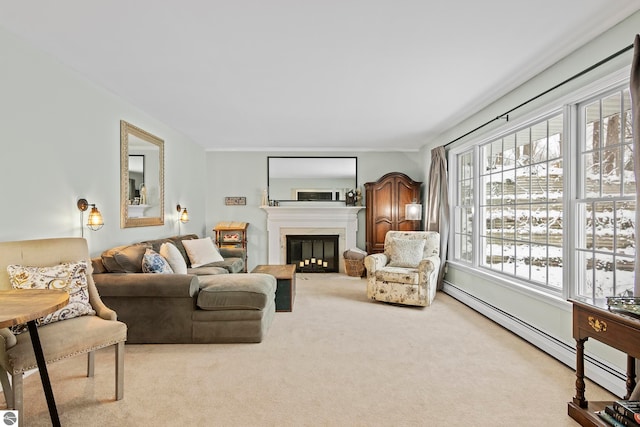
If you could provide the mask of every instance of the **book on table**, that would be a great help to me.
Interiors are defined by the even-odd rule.
[[[602,412],[604,412],[616,421],[615,426],[632,427],[636,427],[640,426],[640,424],[636,423],[633,419],[628,417],[622,412],[616,409],[615,409],[614,405],[607,405]]]
[[[618,400],[613,403],[613,407],[617,412],[634,421],[635,425],[640,427],[640,401],[634,400]]]
[[[599,417],[605,421],[608,425],[626,427],[640,427],[640,401],[618,400],[607,406],[601,411],[597,413]]]
[[[618,421],[611,415],[607,412],[605,407],[605,410],[603,410],[595,412],[597,416],[601,419],[608,425],[614,427],[625,427],[624,424],[623,424]]]

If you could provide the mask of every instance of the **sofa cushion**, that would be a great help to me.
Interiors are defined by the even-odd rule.
[[[112,273],[142,273],[142,259],[146,250],[152,246],[147,243],[135,243],[137,244],[118,246],[104,251],[101,256],[104,265],[107,270]]]
[[[392,238],[390,242],[392,246],[388,249],[390,257],[389,266],[396,267],[402,267],[417,268],[423,257],[425,243],[425,239],[408,239]]]
[[[7,270],[11,284],[14,289],[53,289],[66,291],[69,295],[69,301],[67,305],[43,317],[36,320],[36,324],[40,326],[59,321],[87,315],[96,315],[89,301],[87,277],[87,261],[80,261],[72,263],[64,263],[48,267],[37,267],[17,265],[8,265]],[[26,324],[11,327],[13,333],[17,334],[26,331]]]
[[[204,310],[236,310],[240,309],[251,310],[263,310],[271,300],[275,298],[276,280],[272,275],[256,273],[247,274],[206,276],[199,276],[200,290],[197,300],[197,306]]]
[[[210,237],[200,239],[184,240],[183,244],[186,250],[188,256],[191,262],[191,267],[195,268],[215,262],[224,261],[224,258],[221,256]]]
[[[226,268],[218,266],[208,265],[203,266],[195,268],[188,268],[187,271],[188,274],[192,274],[197,276],[212,275],[225,274],[229,274],[229,272]]]
[[[226,269],[229,273],[239,273],[243,271],[244,267],[244,262],[242,258],[224,258],[224,260],[222,261],[211,263],[204,266],[198,268],[205,268],[213,267],[222,268]]]
[[[143,256],[142,267],[142,271],[145,273],[172,274],[174,272],[167,260],[161,255],[152,249],[147,249]]]
[[[159,253],[165,258],[171,267],[174,273],[181,274],[187,274],[187,266],[186,261],[182,254],[177,247],[173,243],[169,242],[164,242],[160,247]]]
[[[401,283],[413,285],[417,285],[419,282],[419,273],[417,269],[413,268],[395,267],[388,266],[375,271],[376,280],[383,282],[388,282]]]

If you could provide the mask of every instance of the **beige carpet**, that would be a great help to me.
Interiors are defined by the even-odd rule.
[[[50,365],[50,372],[63,426],[439,426],[461,425],[484,426],[577,426],[567,415],[567,403],[574,394],[575,372],[443,293],[439,292],[433,305],[424,309],[389,305],[366,300],[366,280],[335,274],[299,274],[298,290],[293,313],[277,313],[266,340],[259,344],[169,345],[127,345],[125,361],[125,398],[114,402],[113,350],[97,352],[95,378],[85,378],[85,356]],[[25,426],[50,426],[39,377],[31,374],[25,381]],[[607,392],[588,381],[587,398],[591,400],[615,399]]]

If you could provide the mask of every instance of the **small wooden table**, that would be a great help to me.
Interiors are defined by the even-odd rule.
[[[248,258],[247,249],[247,229],[250,223],[244,222],[220,222],[213,228],[216,244],[220,247],[242,248],[245,252],[244,272],[247,272],[247,262]]]
[[[568,414],[582,426],[609,426],[594,413],[612,402],[588,402],[585,396],[584,365],[584,344],[590,338],[594,339],[627,354],[626,393],[624,399],[628,399],[636,385],[635,359],[640,357],[640,320],[632,317],[609,311],[605,308],[599,307],[576,300],[569,300],[573,305],[573,336],[576,341],[576,395],[568,404]]]
[[[275,296],[276,307],[276,311],[281,312],[292,312],[296,290],[296,285],[295,281],[296,275],[296,266],[293,264],[287,264],[285,265],[257,265],[252,271],[252,273],[258,273],[269,274],[275,277],[277,281],[276,298]]]
[[[53,312],[67,305],[69,298],[68,292],[59,290],[37,289],[17,289],[15,290],[0,290],[0,328],[5,328],[23,323],[27,323],[48,407],[53,426],[60,426],[59,418],[49,378],[46,364],[35,320]]]

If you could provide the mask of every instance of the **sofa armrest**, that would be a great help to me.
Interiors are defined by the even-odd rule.
[[[103,297],[146,297],[150,296],[162,298],[163,297],[192,297],[197,294],[199,287],[198,279],[195,275],[179,274],[130,273],[105,273],[92,275],[99,293]]]
[[[386,266],[389,260],[387,256],[383,253],[375,253],[377,254],[372,254],[365,257],[364,261],[368,274],[373,273],[377,270],[381,269]]]
[[[244,248],[228,247],[220,247],[219,250],[220,253],[223,258],[240,258],[244,260],[246,257],[246,251]]]
[[[0,343],[4,344],[0,347],[1,348],[8,349],[16,345],[17,341],[17,337],[13,334],[9,328],[0,328]],[[1,376],[3,374],[1,373],[0,373]]]
[[[421,261],[418,267],[418,270],[421,275],[424,274],[425,279],[421,282],[425,283],[430,280],[433,279],[437,280],[438,275],[441,261],[439,256],[429,256]]]
[[[433,271],[438,269],[440,264],[440,258],[437,256],[430,256],[428,257],[423,259],[418,266],[418,271],[423,271],[429,274]]]
[[[95,311],[97,316],[103,319],[113,321],[117,321],[117,313],[113,310],[106,306],[102,300],[101,301],[100,295],[94,283],[93,286],[89,286],[89,296],[90,303],[92,307]]]

